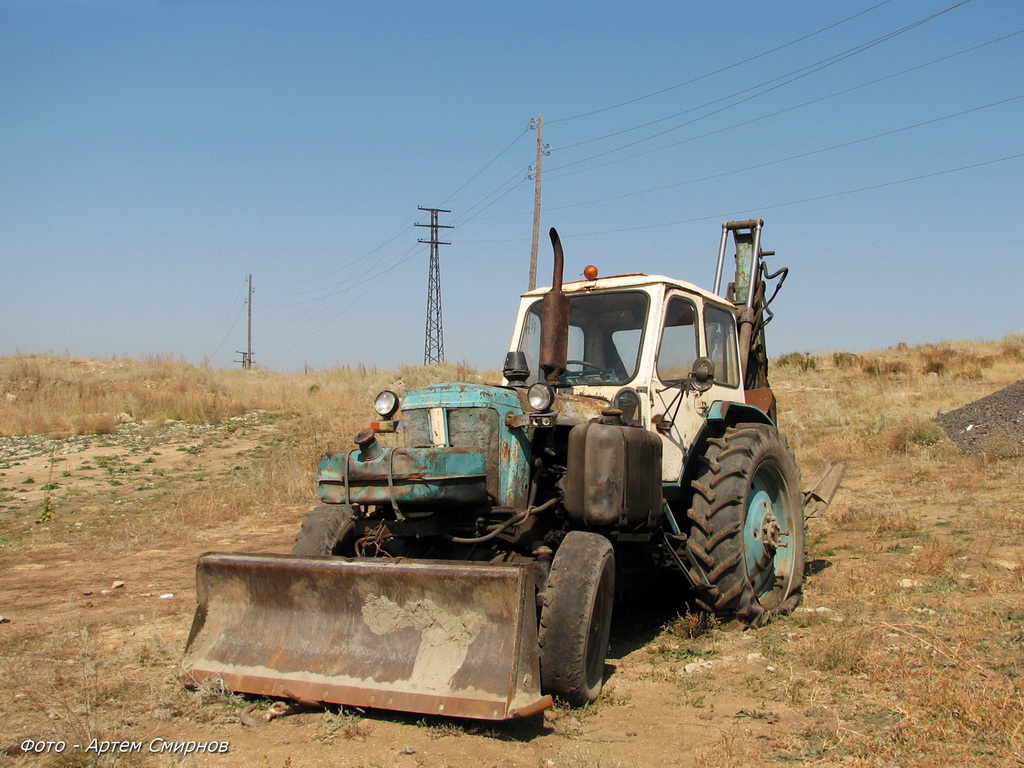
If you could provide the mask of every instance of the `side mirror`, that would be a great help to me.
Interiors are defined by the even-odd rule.
[[[689,376],[689,384],[691,389],[698,392],[705,392],[709,390],[714,383],[715,369],[713,361],[707,357],[699,357],[695,362]]]

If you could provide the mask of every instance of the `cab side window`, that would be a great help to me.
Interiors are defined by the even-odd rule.
[[[739,374],[737,336],[735,318],[732,312],[718,307],[705,306],[704,317],[704,325],[707,348],[707,356],[714,362],[716,383],[731,387],[739,387]]]
[[[667,305],[657,360],[657,370],[660,380],[665,383],[678,382],[688,377],[698,356],[697,336],[696,309],[692,302],[679,296],[672,296]]]

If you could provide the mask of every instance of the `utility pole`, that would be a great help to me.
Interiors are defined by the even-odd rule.
[[[243,369],[251,369],[253,360],[252,345],[252,306],[253,286],[252,273],[247,276],[248,289],[247,306],[247,351],[238,351],[242,356],[241,364]]]
[[[449,210],[418,206],[418,210],[431,212],[431,224],[414,224],[420,227],[430,227],[431,235],[429,240],[419,239],[418,243],[430,243],[430,256],[424,358],[424,365],[444,361],[439,258],[439,245],[450,245],[450,242],[438,241],[438,230],[442,228],[454,228],[450,225],[439,225],[438,214],[442,212],[449,213]]]
[[[536,161],[533,171],[533,178],[535,182],[535,193],[533,217],[533,224],[529,278],[528,290],[533,290],[536,286],[536,279],[540,225],[542,168],[543,157],[550,152],[550,147],[543,144],[543,114],[541,113],[536,120],[531,120],[531,126],[537,130],[537,140]]]

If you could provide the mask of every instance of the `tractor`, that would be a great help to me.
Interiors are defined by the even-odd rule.
[[[291,554],[206,553],[197,562],[197,603],[183,666],[189,682],[219,677],[230,690],[292,699],[495,720],[531,716],[558,699],[577,707],[593,702],[601,693],[615,601],[631,585],[681,574],[695,602],[708,611],[754,628],[793,609],[801,599],[805,565],[805,519],[823,513],[842,480],[843,465],[828,465],[804,492],[794,455],[776,426],[776,401],[768,382],[765,327],[773,317],[770,307],[789,270],[769,272],[761,246],[762,220],[724,223],[712,291],[660,275],[632,274],[604,277],[588,265],[581,280],[563,284],[563,249],[553,228],[553,285],[523,294],[499,385],[448,382],[403,393],[382,391],[373,402],[377,417],[346,449],[328,452],[319,460],[319,503],[301,525]],[[735,248],[735,279],[721,287],[730,235]]]

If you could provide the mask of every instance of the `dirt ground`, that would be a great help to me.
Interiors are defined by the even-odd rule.
[[[961,456],[950,444],[920,455],[883,455],[853,463],[829,517],[811,523],[805,601],[795,613],[752,632],[724,626],[705,631],[687,610],[680,584],[666,581],[642,603],[617,606],[605,692],[595,705],[580,711],[557,707],[526,721],[490,723],[336,708],[281,717],[257,729],[240,724],[239,713],[252,702],[264,710],[270,701],[239,697],[211,688],[187,691],[178,680],[178,668],[195,605],[193,563],[203,551],[287,552],[309,505],[269,509],[254,500],[252,514],[215,514],[196,521],[185,513],[208,485],[243,484],[280,438],[277,424],[256,414],[217,427],[124,425],[115,435],[52,441],[5,437],[0,447],[0,665],[1,765],[264,766],[268,768],[339,766],[655,766],[1024,764],[1016,735],[1024,721],[1018,684],[1024,640],[1022,461]],[[214,743],[224,754],[158,752],[185,742]],[[61,752],[25,753],[26,740],[66,742]],[[992,718],[1015,721],[997,735]],[[99,752],[113,744],[135,753]]]

